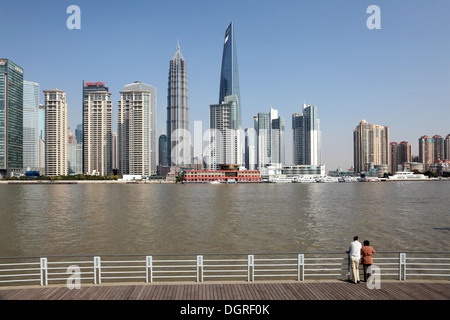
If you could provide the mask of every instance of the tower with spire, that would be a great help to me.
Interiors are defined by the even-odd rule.
[[[188,103],[188,86],[186,61],[181,53],[179,41],[177,41],[176,51],[170,62],[168,81],[167,114],[167,141],[168,161],[171,166],[190,166],[192,162],[191,148],[188,137],[189,131],[189,119],[188,114],[189,110]]]

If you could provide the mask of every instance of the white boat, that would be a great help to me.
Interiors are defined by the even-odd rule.
[[[314,183],[317,181],[314,178],[310,177],[298,177],[294,178],[292,182],[297,183]]]
[[[398,172],[396,172],[393,176],[389,176],[389,179],[392,180],[425,180],[429,178],[423,174],[416,174],[412,172],[400,171]]]
[[[338,182],[338,179],[334,177],[328,176],[324,177],[321,177],[316,179],[316,182],[323,183],[333,183]]]
[[[276,183],[291,183],[293,182],[291,178],[283,177],[279,176],[281,177],[274,177],[268,180],[270,181],[267,182]]]
[[[214,180],[209,183],[211,184],[221,184],[221,182],[217,180]]]
[[[338,178],[338,181],[341,182],[354,182],[358,181],[357,177],[350,177],[346,176],[342,176]]]

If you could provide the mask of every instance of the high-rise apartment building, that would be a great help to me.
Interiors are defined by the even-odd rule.
[[[278,117],[278,113],[271,118],[271,163],[279,163],[283,165],[285,164],[285,122],[283,117],[279,116]]]
[[[255,121],[256,126],[255,128],[257,136],[257,146],[256,150],[257,154],[257,168],[263,168],[267,165],[271,163],[271,113],[260,112],[257,116],[257,121]]]
[[[156,172],[156,158],[157,148],[152,138],[154,134],[154,128],[151,126],[154,124],[152,111],[156,108],[156,88],[150,85],[138,82],[132,84],[126,85],[121,93],[121,99],[118,103],[118,147],[119,169],[122,174],[141,175],[145,175],[149,176]]]
[[[37,83],[23,80],[23,85],[23,167],[25,171],[40,171],[39,164],[39,91],[39,84]]]
[[[245,131],[245,167],[249,170],[256,170],[257,166],[257,137],[256,130],[253,128],[246,128]]]
[[[46,114],[45,119],[45,135],[45,161],[46,175],[53,176],[67,175],[68,171],[68,110],[65,92],[57,89],[55,90],[44,90]]]
[[[0,58],[0,177],[10,177],[17,173],[21,173],[23,166],[23,69],[10,60]]]
[[[374,124],[370,124],[363,119],[353,132],[354,150],[354,170],[357,172],[367,171],[370,166],[374,165],[390,165],[389,160],[389,127]]]
[[[175,54],[171,60],[169,69],[168,90],[167,119],[167,144],[169,165],[176,166],[190,166],[192,162],[191,147],[189,129],[188,85],[187,76],[187,69],[186,62],[181,53],[179,43]]]
[[[112,171],[112,109],[111,94],[103,82],[89,82],[83,81],[83,173],[91,175],[109,175]]]
[[[117,174],[118,172],[119,165],[118,148],[118,133],[116,132],[112,132],[112,147],[111,166],[114,173],[115,170]]]
[[[399,165],[412,162],[411,146],[408,142],[404,141],[403,141],[399,143],[395,142],[391,142],[390,145],[390,159],[389,161],[390,165],[389,169],[391,173],[395,173],[395,172],[399,171]]]
[[[236,124],[233,119],[238,102],[237,96],[235,95],[225,97],[225,102],[220,104],[210,105],[210,152],[209,165],[211,169],[218,170],[221,164],[243,165],[242,157],[243,155],[242,148],[242,136],[240,128],[236,128]]]
[[[322,137],[318,115],[317,107],[309,105],[303,104],[301,114],[295,113],[292,117],[293,139],[293,161],[295,165],[314,165],[318,166],[322,164],[321,147],[322,141]]]
[[[45,105],[40,104],[39,107],[38,116],[38,120],[39,124],[38,124],[39,146],[39,165],[40,173],[41,175],[45,175],[45,114],[46,110]]]
[[[419,161],[424,164],[425,170],[429,170],[431,166],[435,161],[448,159],[449,154],[448,153],[448,143],[449,135],[445,139],[439,135],[435,135],[432,137],[425,135],[419,138]]]

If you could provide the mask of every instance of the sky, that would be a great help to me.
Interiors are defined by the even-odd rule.
[[[409,141],[413,154],[418,154],[418,139],[424,135],[450,135],[450,0],[339,0],[238,0],[107,1],[103,0],[18,0],[1,2],[0,11],[0,58],[10,59],[24,69],[24,80],[39,82],[41,92],[40,103],[44,103],[42,91],[57,88],[66,92],[69,111],[69,125],[73,131],[82,121],[82,81],[105,82],[112,94],[113,110],[113,128],[117,128],[117,103],[124,85],[138,81],[157,87],[157,135],[165,131],[169,61],[174,56],[178,40],[187,64],[191,131],[195,121],[201,121],[204,132],[209,126],[209,105],[218,103],[220,71],[225,30],[230,22],[234,23],[240,81],[243,128],[253,127],[253,115],[275,108],[286,121],[286,163],[292,162],[292,114],[301,112],[303,103],[317,106],[322,134],[322,158],[327,170],[348,169],[353,165],[353,130],[361,120],[390,127],[390,142]],[[72,13],[65,12],[71,4],[80,7],[80,29],[69,29],[66,24]],[[370,5],[378,5],[380,29],[369,29],[366,21],[372,22],[374,11],[366,12]]]

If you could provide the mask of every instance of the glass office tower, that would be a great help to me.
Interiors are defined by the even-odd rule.
[[[8,59],[0,59],[0,177],[10,177],[17,173],[21,172],[23,167],[23,69]]]
[[[168,85],[167,123],[167,139],[168,157],[169,165],[176,166],[190,166],[192,162],[190,138],[188,139],[189,130],[188,103],[188,93],[187,70],[186,62],[181,53],[179,43],[175,54],[170,62]]]
[[[34,82],[27,81],[23,81],[23,166],[24,170],[39,171],[39,99],[39,84]]]
[[[236,129],[241,128],[242,124],[241,119],[241,111],[240,106],[241,102],[238,67],[236,44],[234,33],[234,26],[232,21],[225,32],[222,62],[220,82],[219,103],[220,104],[224,102],[227,96],[235,95],[237,98],[237,106],[235,112],[232,116],[231,120]]]

